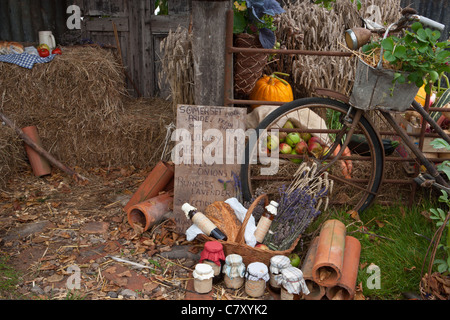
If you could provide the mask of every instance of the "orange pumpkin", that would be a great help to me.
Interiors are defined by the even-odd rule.
[[[290,84],[286,81],[277,76],[277,74],[288,75],[283,73],[275,72],[271,75],[265,75],[256,82],[255,86],[249,96],[251,100],[263,101],[267,101],[288,102],[293,101],[293,92]],[[253,110],[261,105],[252,105]]]

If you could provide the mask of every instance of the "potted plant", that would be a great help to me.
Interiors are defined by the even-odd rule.
[[[405,29],[403,37],[391,35],[383,39],[379,39],[363,46],[362,50],[364,54],[372,57],[383,48],[383,68],[398,71],[394,75],[394,82],[402,83],[409,81],[413,83],[419,88],[426,84],[433,84],[440,79],[445,72],[450,72],[450,51],[446,51],[450,48],[450,41],[438,42],[442,34],[437,30],[433,30],[429,28],[424,28],[420,22],[415,22],[411,27],[411,31]],[[427,85],[426,90],[431,89]]]
[[[443,76],[445,72],[450,72],[450,50],[450,41],[439,42],[441,34],[438,30],[433,30],[429,28],[424,28],[420,22],[416,22],[412,24],[410,31],[405,29],[401,36],[387,34],[384,38],[373,38],[371,42],[362,46],[362,50],[358,55],[363,64],[371,68],[383,71],[389,76],[385,77],[392,82],[389,86],[390,94],[379,92],[377,95],[387,103],[390,110],[394,109],[398,111],[403,111],[408,108],[419,88],[425,84],[426,93],[430,93],[432,84],[436,83]],[[392,101],[392,105],[401,105],[398,110],[389,106],[390,98]],[[358,68],[355,82],[358,80]],[[391,99],[398,97],[397,101]]]
[[[274,17],[279,14],[285,12],[284,10],[276,0],[236,0],[233,4],[234,19],[233,22],[233,32],[235,36],[235,46],[238,47],[273,49],[276,43]],[[246,53],[240,52],[235,55],[234,78],[236,94],[249,95],[256,82],[261,76],[269,55],[265,53]]]
[[[274,47],[276,42],[276,38],[274,33],[275,29],[274,20],[274,16],[285,12],[285,11],[276,0],[236,0],[233,7],[234,13],[233,33],[238,34],[244,33],[253,34],[257,34],[260,42],[263,48],[270,49]]]

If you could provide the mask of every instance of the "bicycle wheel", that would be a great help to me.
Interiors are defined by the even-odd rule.
[[[318,168],[328,165],[328,177],[333,180],[334,185],[332,193],[327,195],[330,201],[330,208],[337,206],[345,206],[345,210],[354,210],[361,212],[369,206],[375,198],[382,179],[384,164],[384,150],[379,136],[367,118],[362,115],[348,146],[350,153],[346,152],[330,166],[332,157],[323,151],[312,155],[310,151],[302,156],[287,154],[283,154],[278,150],[269,152],[278,152],[279,162],[277,173],[268,175],[261,170],[269,165],[262,163],[259,151],[269,135],[277,130],[280,134],[279,138],[283,139],[281,132],[296,132],[300,134],[308,133],[319,138],[322,149],[330,148],[334,145],[340,145],[345,139],[349,127],[343,124],[350,107],[349,105],[338,101],[326,98],[304,98],[280,106],[268,115],[255,130],[256,138],[246,144],[245,155],[245,160],[241,167],[241,187],[244,200],[251,201],[258,189],[275,199],[279,198],[279,190],[284,186],[288,186],[292,179],[294,173],[298,170],[300,161],[306,161],[317,164]],[[295,125],[294,129],[284,128],[288,119]],[[355,114],[355,109],[349,115],[352,120]]]

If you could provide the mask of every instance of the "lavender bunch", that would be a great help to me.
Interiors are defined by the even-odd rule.
[[[241,182],[239,175],[233,171],[231,173],[232,177],[233,181],[232,179],[234,190],[236,195],[236,199],[242,204],[243,204],[243,198]]]
[[[319,190],[321,191],[314,195],[309,194],[306,190],[295,190],[290,193],[286,193],[284,187],[280,189],[280,200],[278,213],[272,224],[270,235],[266,241],[277,248],[277,250],[287,250],[292,244],[306,229],[316,217],[320,215],[321,211],[316,208],[320,197],[324,196],[327,193],[325,189]]]
[[[292,244],[321,213],[320,208],[323,199],[327,197],[328,191],[327,183],[318,190],[311,190],[310,185],[306,184],[299,188],[287,188],[283,185],[279,190],[280,198],[279,203],[278,212],[266,237],[264,243],[271,248],[277,250],[287,250]]]

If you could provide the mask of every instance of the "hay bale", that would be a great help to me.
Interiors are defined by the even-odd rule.
[[[124,78],[121,65],[117,61],[112,52],[93,47],[69,47],[63,49],[63,55],[56,57],[52,62],[44,64],[37,64],[30,70],[12,64],[0,63],[0,76],[2,84],[2,89],[6,87],[6,99],[9,103],[4,106],[4,113],[9,114],[15,113],[16,117],[12,117],[21,126],[29,125],[31,121],[47,117],[77,121],[80,128],[94,116],[103,120],[113,116],[123,108],[123,98],[126,94]]]
[[[1,111],[20,127],[36,125],[44,148],[66,165],[87,168],[102,166],[118,166],[133,165],[137,167],[152,166],[159,158],[158,150],[161,146],[166,134],[166,125],[174,120],[174,110],[170,102],[159,99],[133,99],[127,95],[123,70],[113,52],[94,47],[63,47],[63,55],[46,64],[36,64],[32,70],[25,69],[12,64],[0,63],[0,96],[5,89],[5,100]],[[0,173],[6,177],[25,167],[27,160],[22,141],[4,125],[0,130]]]
[[[7,127],[0,122],[0,185],[5,185],[9,177],[13,174],[15,174],[26,168],[27,164],[25,160],[26,155],[25,150],[23,147],[23,142],[11,128]]]

